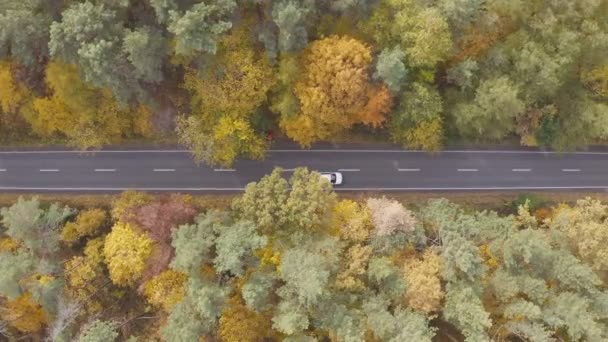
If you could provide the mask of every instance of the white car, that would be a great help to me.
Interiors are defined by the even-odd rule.
[[[343,181],[343,178],[342,173],[338,172],[323,172],[320,176],[326,179],[333,185],[341,185]]]

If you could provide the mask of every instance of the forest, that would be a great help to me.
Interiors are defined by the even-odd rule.
[[[66,144],[82,149],[96,149],[105,145],[135,142],[177,142],[192,150],[195,161],[229,166],[237,157],[263,158],[269,145],[265,134],[273,132],[306,148],[318,141],[349,139],[355,134],[396,143],[407,149],[437,150],[450,143],[504,143],[564,150],[608,142],[608,2],[603,0],[149,0],[1,0],[0,7],[0,142],[5,145],[38,144]]]
[[[201,206],[193,196],[175,194],[155,195],[131,191],[118,195],[110,206],[70,207],[33,198],[21,198],[1,209],[0,266],[0,334],[9,340],[102,342],[121,341],[221,341],[228,342],[397,341],[606,341],[608,337],[608,204],[590,198],[550,206],[537,200],[524,199],[499,212],[466,207],[439,198],[408,205],[387,197],[340,198],[319,174],[300,167],[287,180],[280,169],[247,186],[246,191],[222,207]]]

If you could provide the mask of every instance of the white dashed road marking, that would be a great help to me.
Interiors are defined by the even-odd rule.
[[[457,169],[458,172],[476,172],[479,170],[477,169]]]
[[[59,169],[41,169],[38,171],[43,172],[59,172]]]
[[[154,172],[173,172],[176,170],[174,169],[153,169]]]
[[[215,172],[234,172],[237,170],[233,169],[214,169]]]
[[[513,172],[529,172],[532,170],[530,169],[512,169]]]
[[[582,170],[578,169],[562,169],[563,172],[579,172]]]
[[[361,170],[359,169],[338,169],[338,171],[343,172],[358,172]]]
[[[0,172],[5,172],[8,170],[4,169],[0,169]]]
[[[93,171],[98,172],[114,172],[117,170],[115,169],[96,169]]]
[[[418,172],[421,170],[417,168],[399,168],[398,171],[401,172]]]

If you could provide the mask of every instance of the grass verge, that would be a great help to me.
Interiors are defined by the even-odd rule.
[[[395,199],[409,206],[418,206],[432,198],[445,198],[455,203],[468,207],[501,211],[510,208],[513,202],[523,195],[519,192],[502,192],[488,191],[486,192],[405,192],[401,193],[391,192],[371,192],[339,193],[340,198],[346,198],[361,201],[371,197],[380,197],[384,196]],[[28,193],[0,193],[0,207],[11,206],[20,196],[27,197],[37,196],[43,203],[58,202],[75,208],[92,207],[110,208],[113,201],[120,195],[116,194],[50,194]],[[579,199],[590,197],[608,202],[608,192],[601,191],[595,192],[559,192],[526,192],[525,196],[535,196],[542,199],[545,206],[549,206],[560,203],[572,203]],[[195,205],[201,209],[224,209],[229,207],[233,198],[240,195],[238,192],[233,194],[192,195]],[[154,196],[162,196],[162,194],[154,194]]]
[[[46,203],[58,202],[65,205],[75,208],[88,208],[95,207],[111,209],[112,203],[120,194],[51,194],[29,193],[0,193],[0,207],[4,207],[9,206],[16,202],[19,197],[29,198],[35,196],[39,198],[41,202]],[[197,209],[224,209],[229,207],[232,200],[238,194],[222,194],[218,195],[193,195],[193,200]],[[153,196],[163,196],[160,194],[153,194]]]
[[[438,198],[445,198],[453,202],[466,207],[471,207],[480,210],[486,209],[500,211],[509,210],[515,200],[523,194],[542,199],[544,206],[550,206],[561,203],[573,203],[579,199],[590,197],[601,200],[603,202],[608,202],[608,192],[601,191],[581,192],[578,191],[574,192],[545,191],[541,192],[520,192],[481,191],[477,192],[404,192],[400,193],[392,192],[387,193],[383,192],[375,192],[353,193],[341,194],[342,197],[357,200],[364,200],[365,198],[372,197],[384,196],[398,200],[407,206],[418,206],[431,199]]]

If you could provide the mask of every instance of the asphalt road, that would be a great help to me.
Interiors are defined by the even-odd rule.
[[[303,166],[319,171],[341,171],[344,176],[344,184],[335,188],[340,191],[437,191],[484,190],[608,190],[608,152],[589,152],[561,153],[534,151],[446,151],[437,154],[389,149],[350,149],[297,150],[293,149],[271,150],[264,161],[238,160],[231,170],[195,165],[186,150],[108,150],[85,154],[75,151],[0,151],[0,191],[57,192],[109,192],[136,189],[151,191],[211,192],[224,191],[241,191],[248,182],[255,181],[276,167],[284,167],[286,175],[295,168]]]

